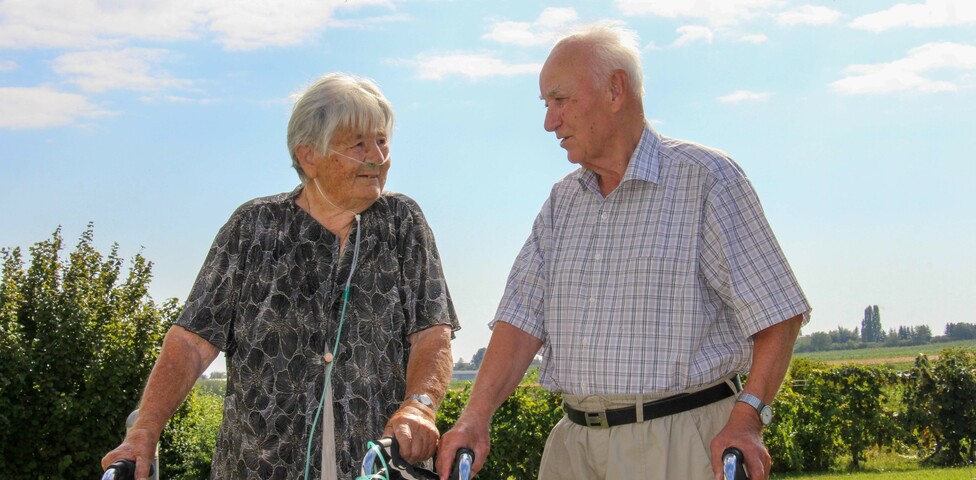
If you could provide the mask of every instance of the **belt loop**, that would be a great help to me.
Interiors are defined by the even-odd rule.
[[[730,387],[733,394],[738,394],[742,389],[741,379],[739,375],[735,373],[735,375],[725,380],[725,383]]]
[[[643,396],[641,392],[636,395],[636,423],[643,423],[644,419]]]

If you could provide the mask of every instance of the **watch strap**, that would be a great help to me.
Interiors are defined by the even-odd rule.
[[[432,411],[436,413],[436,409],[432,400],[429,395],[425,394],[412,394],[407,397],[407,400],[414,400],[428,408]]]
[[[737,402],[741,402],[751,406],[756,412],[762,424],[767,426],[771,418],[771,407],[765,403],[758,397],[750,393],[745,392],[741,392],[737,398]]]

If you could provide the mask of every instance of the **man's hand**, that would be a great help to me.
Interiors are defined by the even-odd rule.
[[[120,460],[134,460],[136,464],[135,476],[136,480],[148,480],[150,465],[154,459],[156,446],[158,439],[154,434],[144,429],[133,428],[127,434],[122,444],[115,449],[106,454],[101,461],[102,469],[105,470],[114,462]]]
[[[725,449],[734,446],[743,452],[746,467],[750,480],[768,480],[771,464],[771,458],[762,440],[761,433],[762,425],[755,410],[750,406],[741,402],[736,402],[728,422],[721,432],[713,439],[710,445],[713,471],[715,475],[715,480],[724,480],[721,456]]]
[[[400,456],[409,463],[413,464],[430,458],[436,452],[439,436],[435,421],[435,414],[431,409],[414,400],[407,400],[392,416],[383,433],[383,437],[394,437],[398,444]]]
[[[472,477],[482,468],[490,450],[489,424],[488,420],[475,420],[472,415],[462,415],[451,430],[444,434],[439,446],[436,467],[441,480],[446,480],[451,473],[457,450],[463,447],[470,448],[474,453],[474,461],[471,472]]]

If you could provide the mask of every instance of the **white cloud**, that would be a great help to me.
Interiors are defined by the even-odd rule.
[[[372,7],[395,8],[391,0],[234,0],[140,0],[118,1],[90,0],[6,0],[0,3],[0,48],[16,49],[37,48],[88,49],[110,47],[132,39],[171,41],[199,38],[208,35],[213,36],[215,42],[230,50],[243,50],[274,46],[296,45],[310,38],[329,24],[336,11]]]
[[[232,2],[217,2],[208,12],[210,29],[217,34],[217,42],[230,50],[251,50],[269,46],[286,46],[299,44],[309,39],[332,18],[334,11],[342,2],[331,0],[327,1],[317,0],[239,0]],[[358,6],[365,2],[353,2]],[[384,4],[389,2],[378,2]]]
[[[682,0],[616,0],[615,5],[625,15],[635,16],[642,15],[652,15],[670,18],[691,18],[704,19],[711,25],[716,26],[733,25],[742,20],[747,20],[784,4],[784,0],[698,0],[694,1]]]
[[[481,38],[505,44],[512,44],[522,46],[548,45],[554,43],[565,29],[579,18],[574,8],[545,8],[534,22],[521,22],[507,21],[495,22],[488,33],[484,34]]]
[[[929,93],[957,90],[959,81],[969,81],[971,72],[976,72],[976,46],[945,42],[925,44],[909,51],[906,57],[887,63],[853,65],[844,69],[848,76],[830,84],[830,88],[839,93],[846,94],[879,94],[906,91]],[[923,75],[937,70],[945,70],[957,74],[956,82],[931,78]]]
[[[673,42],[672,47],[678,47],[697,42],[713,43],[714,33],[710,28],[702,26],[689,26],[678,27],[677,31],[681,36]]]
[[[743,42],[747,42],[755,44],[765,43],[768,39],[767,35],[761,34],[753,34],[749,35],[743,35],[738,39]]]
[[[177,40],[195,37],[207,20],[206,11],[200,1],[188,2],[177,0],[145,0],[110,2],[94,0],[6,0],[0,4],[0,18],[4,19],[3,26],[0,30],[0,48],[90,48],[114,44],[121,38],[135,38],[165,40]]]
[[[415,68],[417,78],[429,80],[441,80],[449,76],[459,76],[466,77],[471,80],[478,80],[490,77],[503,76],[513,76],[531,74],[537,74],[541,69],[542,65],[537,63],[519,64],[508,64],[498,58],[485,54],[469,54],[460,53],[456,54],[435,55],[421,54],[411,60],[396,62],[409,65]]]
[[[371,29],[386,24],[393,23],[406,22],[412,20],[412,16],[405,14],[394,14],[392,15],[385,15],[372,17],[349,19],[338,19],[334,17],[328,21],[327,26],[331,28],[352,29]]]
[[[16,62],[9,60],[0,60],[0,72],[14,71],[18,68],[18,64]]]
[[[158,63],[169,53],[165,50],[160,49],[129,48],[121,50],[111,51],[107,50],[97,51],[73,52],[62,55],[54,60],[53,69],[56,73],[69,77],[69,81],[90,92],[102,92],[108,90],[122,90],[151,91],[172,88],[184,88],[190,85],[190,81],[173,78],[163,72],[154,71],[154,65]]]
[[[768,100],[773,95],[769,92],[756,92],[745,90],[739,90],[730,94],[716,98],[721,103],[731,104],[743,102],[755,102]]]
[[[928,0],[923,3],[902,3],[885,10],[855,18],[850,27],[877,32],[903,27],[914,27],[918,28],[929,27],[956,26],[976,24],[976,3],[972,0]]]
[[[841,17],[841,13],[835,10],[821,6],[804,5],[776,15],[777,22],[782,25],[826,25],[835,23]]]
[[[101,109],[90,103],[83,95],[59,92],[49,87],[20,88],[16,87],[0,87],[0,128],[13,129],[27,129],[53,127],[70,124],[82,117],[91,117],[107,115],[112,113]]]

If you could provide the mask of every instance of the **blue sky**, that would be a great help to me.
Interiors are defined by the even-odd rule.
[[[647,115],[659,132],[728,151],[751,177],[777,236],[815,309],[806,333],[859,326],[865,306],[879,304],[884,328],[927,324],[939,335],[947,322],[976,322],[976,237],[973,148],[976,143],[976,3],[971,0],[879,1],[700,0],[535,2],[500,0],[155,0],[0,0],[0,247],[26,247],[49,236],[60,225],[69,246],[91,221],[102,252],[116,242],[127,259],[138,252],[155,262],[152,297],[185,299],[215,233],[237,206],[248,199],[290,190],[298,184],[284,142],[291,95],[327,71],[346,71],[374,79],[394,105],[397,116],[388,188],[417,198],[435,232],[463,329],[454,344],[454,356],[467,359],[488,341],[491,320],[511,264],[552,184],[573,169],[553,135],[544,131],[537,75],[555,37],[575,25],[605,19],[621,22],[639,34],[644,65]]]

